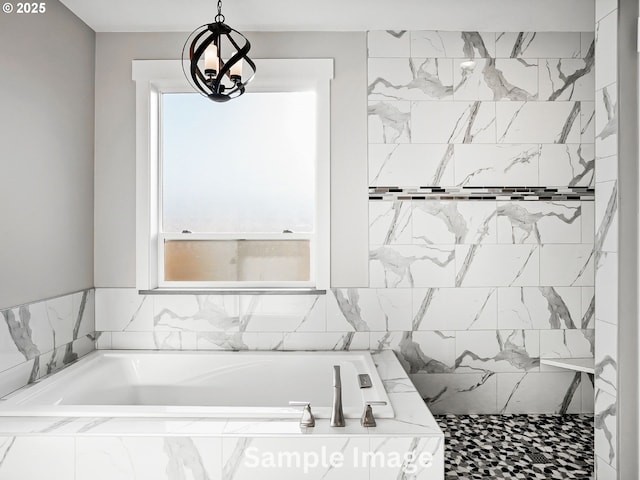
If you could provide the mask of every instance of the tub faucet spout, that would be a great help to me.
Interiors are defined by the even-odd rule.
[[[333,398],[331,420],[330,426],[334,427],[344,427],[345,423],[342,404],[341,385],[340,366],[334,364],[333,369]]]

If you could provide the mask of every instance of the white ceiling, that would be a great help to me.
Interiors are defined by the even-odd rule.
[[[225,0],[223,4],[223,11],[229,24],[235,28],[247,31],[357,31],[386,29],[393,30],[414,30],[421,29],[497,31],[588,31],[594,28],[594,0],[323,0]],[[60,0],[96,32],[190,31],[202,24],[211,22],[215,14],[216,0]]]

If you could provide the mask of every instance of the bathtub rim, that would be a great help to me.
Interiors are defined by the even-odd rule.
[[[323,419],[317,420],[315,428],[301,428],[296,419],[266,422],[257,420],[229,419],[192,419],[188,421],[178,418],[73,418],[61,416],[53,417],[0,417],[0,435],[19,438],[32,436],[53,437],[139,437],[169,437],[182,436],[199,437],[244,438],[259,437],[278,438],[283,436],[304,438],[309,436],[320,438],[331,437],[406,438],[431,437],[445,443],[444,433],[435,418],[409,378],[408,374],[393,351],[387,348],[370,352],[396,413],[396,419],[379,419],[377,427],[361,427],[359,420],[347,419],[345,428],[330,427],[330,421]],[[392,392],[387,382],[396,383],[405,381],[409,391]]]
[[[0,398],[0,418],[23,417],[106,418],[168,418],[187,419],[204,418],[213,420],[236,419],[271,421],[297,419],[301,414],[300,408],[283,405],[282,407],[228,407],[231,411],[220,411],[225,409],[219,406],[127,405],[65,405],[20,405],[41,392],[55,387],[54,381],[63,382],[70,376],[85,373],[90,370],[91,366],[102,359],[112,357],[130,357],[136,355],[151,357],[156,355],[171,356],[193,355],[198,356],[217,357],[242,356],[246,357],[273,356],[352,356],[364,360],[368,371],[375,374],[371,380],[389,403],[386,407],[394,419],[396,413],[370,350],[337,351],[257,351],[161,350],[95,350],[57,371]],[[323,412],[315,415],[318,419],[326,417],[327,407],[321,407]],[[293,397],[291,401],[302,400]],[[58,410],[52,415],[52,409]],[[355,418],[353,413],[349,418]]]

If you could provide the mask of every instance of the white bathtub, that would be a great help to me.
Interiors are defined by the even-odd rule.
[[[176,417],[243,418],[294,418],[300,415],[300,409],[287,406],[290,401],[310,401],[316,418],[329,418],[331,410],[333,364],[341,366],[344,417],[357,419],[362,414],[364,401],[386,401],[388,405],[373,407],[378,418],[393,418],[394,412],[370,354],[366,352],[166,352],[144,351],[95,351],[58,373],[8,396],[0,402],[0,416]],[[359,388],[357,374],[369,374],[374,385],[370,388]]]

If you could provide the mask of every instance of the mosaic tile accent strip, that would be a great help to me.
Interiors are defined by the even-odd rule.
[[[568,201],[572,200],[593,201],[595,197],[595,189],[588,187],[571,187],[563,188],[510,186],[506,187],[429,187],[423,186],[415,188],[401,188],[393,186],[369,187],[369,200],[472,200],[537,201]]]
[[[445,434],[445,480],[526,479],[575,479],[584,480],[593,479],[594,457],[593,415],[448,415],[436,417]]]

